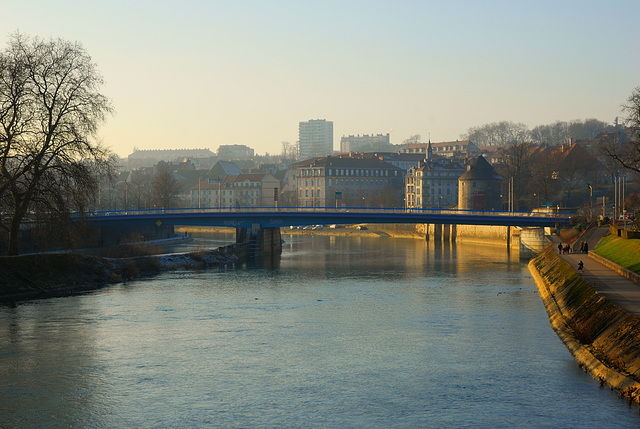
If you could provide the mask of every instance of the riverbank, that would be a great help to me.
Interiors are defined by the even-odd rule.
[[[101,288],[108,285],[127,281],[145,276],[152,276],[165,271],[190,269],[194,270],[205,269],[233,264],[236,260],[234,256],[222,253],[216,250],[203,250],[188,253],[139,256],[127,258],[108,258],[75,253],[49,253],[0,258],[0,302],[11,302],[32,299],[71,295]]]
[[[538,287],[539,292],[549,316],[550,324],[581,366],[601,383],[619,391],[621,395],[635,402],[640,402],[640,319],[623,311],[600,294],[567,263],[558,256],[552,247],[548,247],[529,263],[529,269]]]

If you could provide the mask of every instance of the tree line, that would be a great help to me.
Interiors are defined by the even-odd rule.
[[[557,146],[567,143],[571,139],[589,139],[593,138],[606,127],[608,123],[595,119],[585,119],[587,120],[561,121],[557,121],[552,124],[537,126],[530,130],[525,124],[506,121],[497,122],[469,128],[467,132],[461,136],[462,139],[472,141],[478,146],[505,146],[517,143],[527,142]]]

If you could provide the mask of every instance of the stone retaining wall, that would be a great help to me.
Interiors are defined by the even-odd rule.
[[[537,284],[540,295],[548,313],[551,325],[582,367],[589,371],[595,378],[619,391],[631,400],[640,402],[640,333],[640,319],[626,313],[599,294],[563,260],[549,246],[538,256],[529,262],[529,269]]]

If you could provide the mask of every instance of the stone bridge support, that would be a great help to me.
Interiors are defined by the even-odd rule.
[[[246,247],[248,256],[259,256],[277,254],[282,253],[282,241],[279,227],[267,228],[262,228],[258,223],[250,227],[240,227],[236,228],[236,244],[240,246]]]
[[[456,225],[444,224],[424,224],[424,229],[425,239],[428,241],[432,240],[436,242],[455,242],[456,238],[457,230]]]
[[[544,228],[522,228],[520,232],[520,243],[519,250],[521,258],[529,258],[535,256],[544,249],[547,244],[545,237],[545,232]]]

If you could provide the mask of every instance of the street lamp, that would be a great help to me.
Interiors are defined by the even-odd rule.
[[[590,223],[593,217],[593,186],[592,186],[588,184],[587,185],[589,188],[589,221]]]

